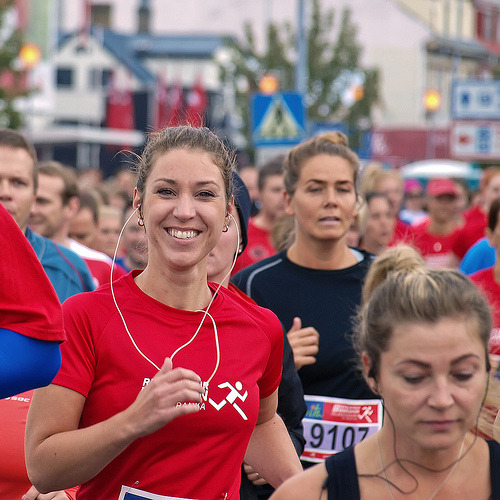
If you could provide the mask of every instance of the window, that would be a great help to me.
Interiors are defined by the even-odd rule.
[[[492,17],[490,13],[489,12],[483,14],[483,38],[486,40],[490,41],[492,38]]]
[[[491,10],[486,10],[482,11],[478,10],[476,16],[476,27],[477,35],[478,39],[486,41],[494,41],[494,37],[495,35],[494,31],[496,20],[492,14]]]
[[[99,5],[91,5],[91,24],[97,26],[109,28],[111,19],[111,6],[106,4]]]
[[[71,68],[58,67],[56,74],[56,84],[58,88],[72,88],[73,86],[74,70]]]
[[[107,87],[109,83],[111,72],[112,71],[108,69],[96,68],[92,68],[89,73],[88,89],[95,90],[102,89]]]

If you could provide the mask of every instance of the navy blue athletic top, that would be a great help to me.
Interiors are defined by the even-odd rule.
[[[360,494],[354,452],[354,445],[342,452],[325,459],[325,465],[328,473],[328,477],[325,485],[328,489],[328,500],[360,500]],[[500,500],[500,444],[495,441],[487,441],[490,453],[490,472],[492,493],[491,500]]]

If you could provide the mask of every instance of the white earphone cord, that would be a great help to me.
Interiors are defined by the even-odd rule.
[[[205,312],[197,329],[191,339],[174,351],[170,357],[172,361],[175,355],[195,340],[208,314],[213,324],[215,341],[217,357],[216,362],[215,369],[207,380],[206,385],[212,380],[216,373],[220,364],[220,348],[218,336],[218,332],[215,320],[209,312],[209,310],[224,281],[232,271],[235,265],[238,255],[240,236],[240,232],[235,219],[232,214],[228,214],[234,221],[237,233],[237,247],[231,268],[216,289],[206,309],[207,310],[196,310],[196,312]],[[125,222],[120,232],[113,256],[110,279],[110,289],[114,304],[119,314],[126,332],[137,352],[155,368],[160,372],[160,367],[155,363],[146,355],[142,351],[136,343],[129,330],[124,317],[117,303],[114,291],[113,282],[113,271],[120,242],[123,232],[126,226],[135,213],[139,210],[140,206],[138,206]]]

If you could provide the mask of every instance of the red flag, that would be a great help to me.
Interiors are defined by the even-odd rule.
[[[17,14],[17,28],[24,32],[28,26],[29,14],[29,8],[27,4],[27,0],[16,0]]]
[[[169,101],[169,117],[167,121],[168,126],[180,126],[183,122],[183,114],[184,98],[182,84],[179,80],[174,86],[170,89],[168,103]]]
[[[91,2],[88,0],[83,0],[83,9],[82,13],[83,13],[81,26],[79,31],[78,42],[78,47],[81,49],[87,49],[91,25]]]
[[[109,87],[109,91],[106,110],[106,127],[111,128],[129,130],[135,130],[134,115],[134,104],[131,86],[131,77],[129,76],[126,87],[117,87],[116,73],[110,76]],[[127,146],[122,147],[127,148]]]
[[[156,107],[154,121],[154,129],[159,130],[164,127],[168,126],[170,117],[170,111],[169,98],[168,94],[164,80],[161,75],[157,75],[156,96]]]
[[[201,77],[199,77],[193,87],[189,92],[187,98],[187,106],[185,119],[185,123],[197,127],[202,127],[205,123],[205,114],[208,104],[208,98],[202,84]]]

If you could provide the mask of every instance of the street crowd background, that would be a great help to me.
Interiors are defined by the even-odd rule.
[[[405,273],[450,269],[468,277],[490,306],[492,322],[487,348],[488,390],[473,429],[474,436],[500,442],[500,167],[483,153],[462,158],[474,163],[474,178],[437,171],[428,177],[403,175],[402,165],[410,160],[451,158],[453,127],[446,129],[447,147],[439,143],[442,88],[436,103],[418,110],[427,128],[424,137],[410,130],[378,136],[374,126],[383,93],[379,69],[363,65],[353,20],[346,9],[334,44],[320,41],[333,25],[333,12],[327,11],[322,21],[321,2],[315,1],[311,7],[315,36],[309,35],[308,83],[304,92],[287,92],[301,76],[286,55],[291,46],[280,46],[280,28],[271,24],[268,31],[269,50],[262,56],[252,44],[252,30],[247,27],[247,49],[229,41],[230,52],[217,57],[223,91],[211,89],[200,60],[189,69],[188,85],[170,67],[148,72],[131,58],[129,69],[122,66],[96,71],[94,84],[100,91],[100,109],[91,120],[76,116],[67,101],[68,114],[50,125],[45,123],[28,84],[40,57],[19,66],[19,47],[27,47],[16,28],[4,37],[0,62],[8,69],[0,74],[4,118],[0,132],[0,197],[2,225],[24,238],[16,246],[42,267],[35,270],[49,280],[57,296],[46,298],[61,303],[74,296],[122,283],[148,268],[148,244],[158,259],[157,240],[146,227],[139,197],[150,172],[141,175],[144,141],[152,141],[173,129],[197,136],[198,147],[179,146],[172,149],[201,156],[193,163],[181,156],[174,168],[193,172],[208,159],[220,168],[207,144],[218,139],[227,150],[234,150],[234,202],[227,212],[220,243],[230,234],[239,239],[237,252],[229,246],[223,274],[208,274],[207,281],[223,285],[243,310],[258,311],[257,304],[276,314],[284,330],[283,375],[276,398],[278,416],[282,419],[297,455],[283,454],[294,473],[298,456],[306,469],[373,436],[383,428],[382,405],[374,372],[368,369],[363,381],[354,362],[353,320],[374,291],[364,288],[371,269],[400,252],[411,255],[412,265]],[[0,499],[61,500],[78,498],[80,484],[50,483],[58,486],[53,493],[39,493],[26,474],[24,441],[26,421],[35,388],[47,386],[57,373],[55,359],[51,374],[2,387],[0,443]],[[91,23],[108,11],[85,1],[83,27],[65,39],[73,54],[57,53],[63,62],[84,53],[92,60],[94,39],[110,51],[126,41]],[[241,499],[264,500],[274,493],[263,471],[275,478],[272,465],[259,470],[241,460]],[[325,404],[342,405],[357,418],[342,427],[342,416],[332,422],[319,410]],[[22,286],[29,286],[27,269],[10,268],[8,260],[2,257],[3,274],[11,274],[22,298]],[[246,402],[238,380],[222,403],[246,416],[237,404]],[[149,40],[150,2],[140,2],[138,12],[144,38]],[[62,63],[57,68],[57,86],[72,88],[74,73]],[[391,142],[412,143],[400,157],[378,154]],[[16,5],[18,27],[27,28],[26,2],[18,1]],[[306,109],[311,123],[293,106],[297,96]],[[5,20],[12,14],[13,1],[0,8]],[[216,261],[219,249],[215,245],[203,259]],[[146,90],[138,88],[138,73],[149,83]],[[432,495],[436,494],[455,470],[455,464]],[[66,136],[85,129],[85,139]],[[161,150],[151,163],[159,162],[166,152]],[[456,134],[457,147],[468,138]],[[326,444],[325,434],[333,435],[333,445]],[[13,103],[21,97],[25,102],[17,109]],[[466,456],[461,447],[457,464]],[[320,55],[331,54],[325,64]],[[142,53],[148,53],[148,43],[144,43]],[[499,494],[493,485],[492,499]]]

